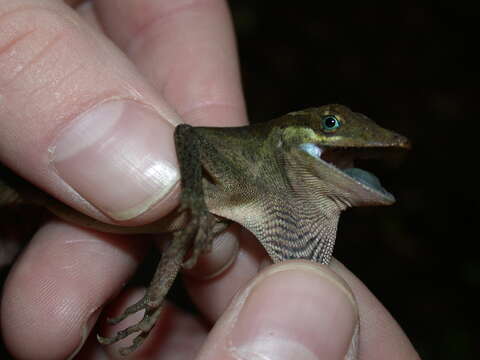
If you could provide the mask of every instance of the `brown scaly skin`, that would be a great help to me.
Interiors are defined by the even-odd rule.
[[[175,141],[182,181],[182,193],[180,206],[168,216],[154,223],[139,227],[125,227],[103,223],[79,213],[26,183],[5,169],[0,169],[0,207],[16,203],[34,203],[45,207],[63,219],[84,226],[103,231],[119,233],[146,233],[173,232],[173,238],[164,251],[152,281],[143,298],[129,307],[118,317],[108,320],[114,325],[137,311],[145,310],[145,315],[140,322],[121,331],[112,337],[97,337],[102,344],[114,343],[133,333],[139,333],[130,346],[121,350],[123,356],[136,349],[146,338],[158,319],[164,298],[182,266],[192,268],[200,254],[210,250],[212,239],[226,228],[230,220],[239,223],[254,233],[274,262],[290,259],[306,259],[325,264],[330,262],[340,211],[352,206],[389,205],[395,201],[392,195],[382,188],[374,176],[362,170],[353,168],[353,159],[383,155],[390,149],[407,149],[411,146],[406,138],[376,125],[372,120],[341,105],[327,105],[291,113],[266,123],[236,128],[212,128],[181,125],[176,128]],[[193,255],[184,262],[185,253],[191,249]]]

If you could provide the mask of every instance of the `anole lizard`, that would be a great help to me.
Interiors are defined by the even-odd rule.
[[[108,320],[114,325],[135,312],[146,310],[142,320],[110,337],[97,337],[102,344],[114,343],[133,333],[139,333],[131,346],[122,349],[121,353],[125,355],[136,349],[145,339],[159,317],[164,298],[182,266],[192,268],[201,253],[209,251],[212,239],[226,228],[230,221],[240,223],[256,236],[274,262],[290,259],[306,259],[328,265],[332,254],[340,212],[351,206],[391,205],[396,199],[383,188],[375,176],[353,166],[353,159],[382,155],[389,149],[407,149],[411,146],[405,137],[380,127],[368,118],[341,105],[327,105],[290,113],[266,123],[233,128],[194,127],[184,124],[177,126],[175,133],[175,145],[180,166],[182,193],[179,207],[168,216],[154,223],[138,227],[127,227],[102,223],[75,210],[35,188],[6,169],[0,169],[0,206],[25,203],[33,203],[47,208],[62,219],[90,228],[117,233],[148,233],[173,232],[173,237],[164,250],[152,281],[143,298],[129,307],[119,316]],[[193,253],[188,260],[184,260],[189,249]]]

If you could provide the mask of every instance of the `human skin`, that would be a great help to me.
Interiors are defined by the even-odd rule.
[[[225,1],[216,0],[135,0],[102,0],[80,4],[75,9],[59,0],[0,0],[0,160],[30,181],[78,210],[103,221],[128,225],[144,224],[164,215],[176,206],[178,199],[178,172],[172,138],[174,126],[182,122],[198,125],[225,126],[243,125],[247,122],[230,17]],[[384,308],[357,278],[336,261],[330,268],[298,261],[270,266],[263,249],[244,231],[234,226],[215,241],[212,253],[203,256],[198,266],[184,274],[186,286],[199,310],[199,315],[191,315],[170,304],[146,342],[131,358],[200,359],[317,359],[344,359],[360,320],[359,357],[367,359],[413,359],[418,357],[404,333]],[[107,347],[97,344],[95,325],[104,306],[119,295],[106,312],[116,313],[141,295],[141,289],[123,289],[123,285],[135,270],[150,245],[145,239],[94,232],[55,220],[42,226],[16,261],[4,286],[1,308],[2,336],[11,354],[18,359],[62,359],[74,356],[84,359],[118,358],[118,347],[128,345],[129,340]],[[104,334],[125,327],[139,319],[133,316],[117,326],[98,329]]]

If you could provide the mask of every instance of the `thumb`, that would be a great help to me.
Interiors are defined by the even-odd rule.
[[[180,118],[164,99],[160,97],[123,54],[105,36],[89,27],[71,8],[58,1],[13,0],[0,2],[0,64],[0,161],[35,184],[71,206],[103,221],[126,221],[144,223],[159,217],[177,204],[171,199],[179,179],[173,142],[173,131]]]
[[[262,273],[241,293],[235,298],[230,306],[214,327],[198,359],[296,359],[300,360],[331,359],[356,359],[356,339],[358,335],[358,313],[353,294],[344,281],[326,267],[305,262],[295,261],[272,266]]]

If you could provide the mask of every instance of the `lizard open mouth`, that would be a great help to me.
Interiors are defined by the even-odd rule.
[[[300,144],[300,148],[307,153],[315,158],[324,162],[328,165],[352,179],[359,184],[379,194],[389,200],[394,201],[394,197],[382,186],[379,179],[372,173],[354,166],[354,160],[359,159],[377,158],[384,157],[388,152],[388,148],[377,147],[368,149],[351,147],[339,148],[322,147],[312,143]]]

